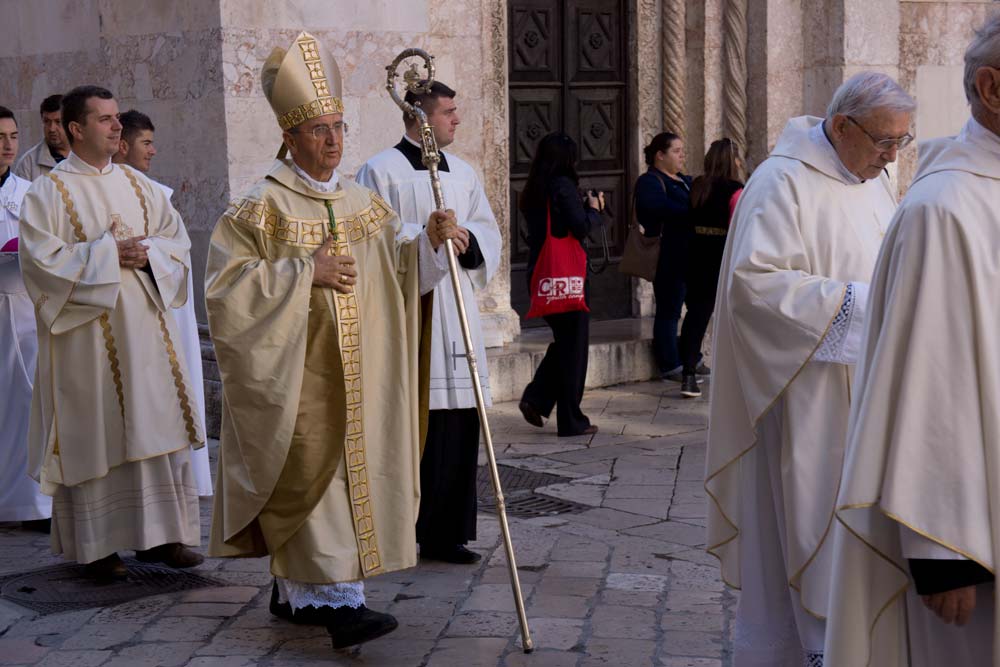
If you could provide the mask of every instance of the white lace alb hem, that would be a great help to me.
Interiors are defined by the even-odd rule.
[[[347,606],[356,609],[363,605],[365,601],[363,582],[353,582],[326,584],[311,584],[277,577],[279,603],[289,602],[294,612],[307,606],[336,608]]]

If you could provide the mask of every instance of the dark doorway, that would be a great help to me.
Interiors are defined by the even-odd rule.
[[[590,275],[592,318],[614,319],[632,316],[631,280],[617,271],[627,229],[628,197],[631,181],[628,151],[627,18],[624,0],[508,0],[510,148],[512,304],[523,317],[528,307],[526,268],[528,249],[524,237],[524,222],[516,205],[539,140],[551,131],[562,130],[574,138],[579,148],[578,170],[581,177],[580,188],[604,190],[612,221],[606,232],[612,262],[602,273]],[[603,265],[604,249],[600,230],[589,240],[592,263],[596,269]]]

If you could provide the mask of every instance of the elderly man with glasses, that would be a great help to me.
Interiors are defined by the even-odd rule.
[[[835,93],[824,118],[801,117],[790,120],[770,157],[752,175],[736,209],[721,272],[715,332],[706,489],[710,497],[709,551],[720,558],[723,578],[730,586],[743,587],[734,634],[735,667],[822,665],[831,560],[828,534],[840,479],[850,403],[851,378],[858,353],[869,282],[879,248],[897,204],[885,168],[912,139],[908,132],[915,103],[889,76],[866,71],[848,79]]]
[[[288,50],[274,49],[261,74],[264,92],[283,131],[283,147],[267,176],[231,204],[214,230],[208,257],[205,300],[224,393],[219,466],[210,551],[216,556],[268,556],[274,577],[270,612],[291,622],[326,625],[335,649],[357,644],[388,633],[398,625],[392,616],[365,607],[363,579],[416,565],[415,520],[420,502],[419,473],[422,432],[426,425],[428,331],[421,321],[432,289],[448,271],[443,241],[456,235],[453,213],[432,210],[426,224],[402,224],[383,198],[337,173],[346,134],[339,69],[333,58],[313,36],[302,32]]]

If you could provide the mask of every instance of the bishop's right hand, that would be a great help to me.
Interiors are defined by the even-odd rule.
[[[319,287],[328,287],[345,294],[351,293],[357,281],[357,271],[355,267],[355,259],[350,256],[332,255],[335,241],[333,235],[328,235],[323,245],[313,253],[314,267],[312,285]]]

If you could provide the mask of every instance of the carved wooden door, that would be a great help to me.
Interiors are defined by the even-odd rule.
[[[579,153],[578,169],[581,189],[603,189],[612,221],[606,230],[612,263],[601,274],[590,274],[592,316],[601,320],[632,316],[631,281],[616,270],[626,237],[630,178],[627,150],[628,143],[627,26],[624,0],[508,0],[510,147],[512,304],[523,315],[528,309],[526,266],[528,255],[523,217],[517,209],[517,198],[525,182],[537,143],[549,132],[561,130],[576,140]],[[604,254],[601,230],[594,230],[588,243],[593,266],[600,268]]]

